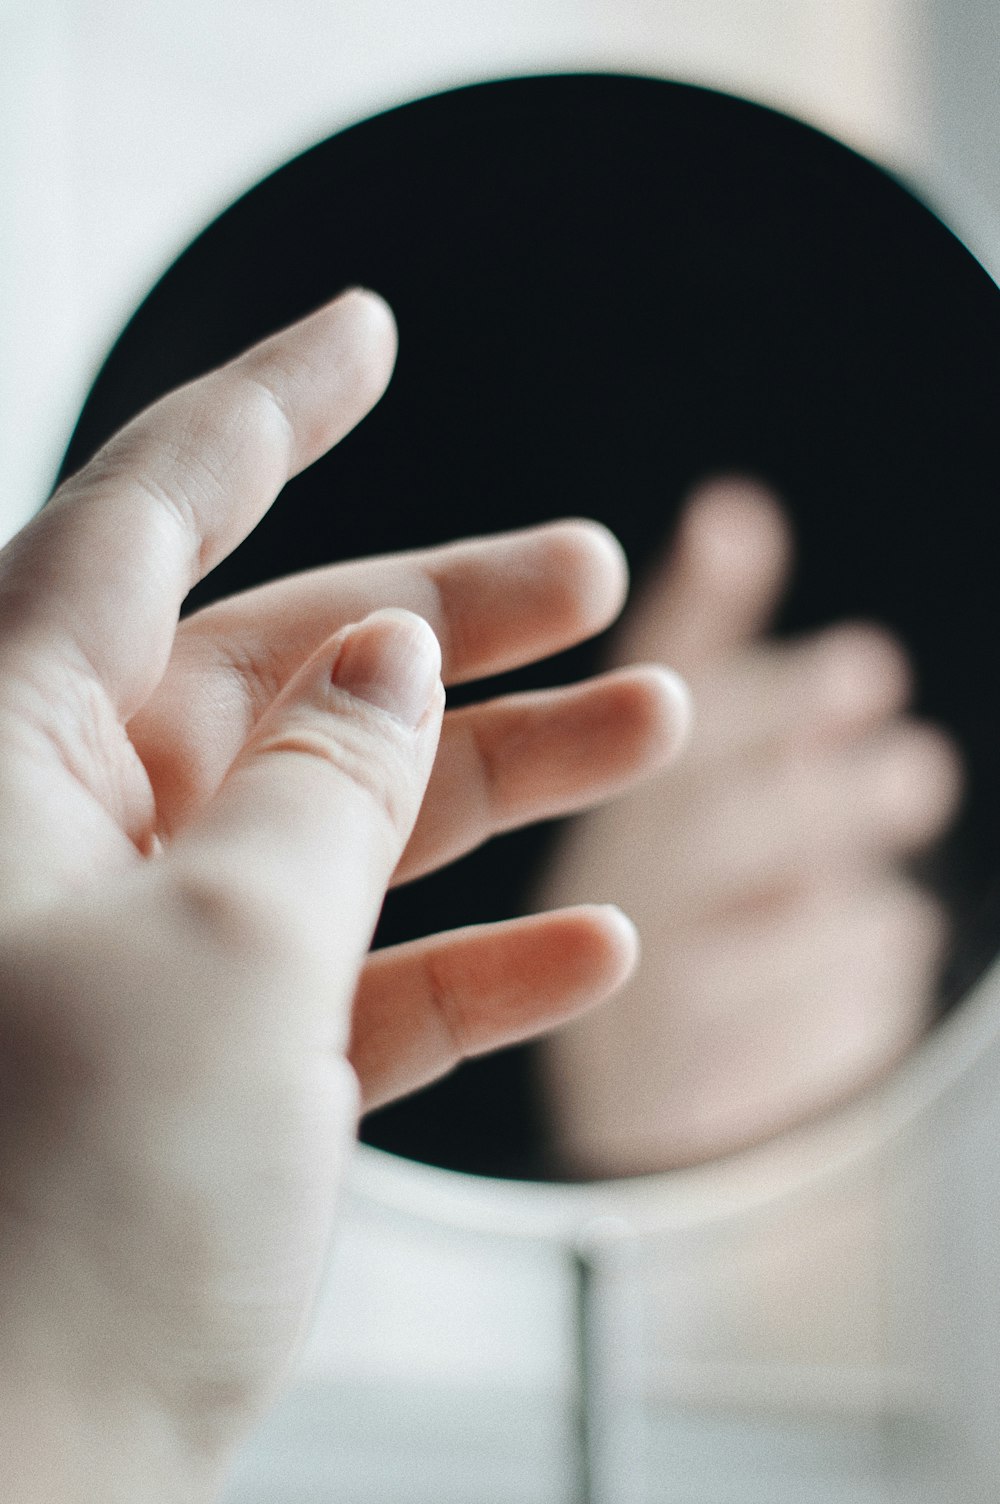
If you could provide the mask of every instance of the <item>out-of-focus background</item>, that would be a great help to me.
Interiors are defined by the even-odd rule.
[[[731,90],[802,116],[901,171],[938,201],[988,260],[1000,265],[1000,237],[990,226],[1000,215],[1000,96],[993,85],[1000,54],[1000,14],[993,0],[501,0],[489,6],[450,0],[206,0],[0,0],[0,537],[9,534],[43,499],[90,378],[129,311],[178,250],[232,198],[291,155],[338,128],[394,103],[474,79],[566,69],[613,69],[672,77]]]
[[[940,207],[995,273],[1000,267],[1000,6],[992,0],[405,0],[0,0],[0,540],[43,501],[93,374],[133,306],[204,224],[265,173],[338,128],[397,102],[481,78],[582,69],[642,72],[727,89],[802,116],[900,172]],[[629,1499],[673,1497],[713,1504],[863,1504],[996,1495],[995,1394],[1000,1305],[995,1269],[997,1031],[972,1013],[955,1058],[979,1060],[982,1034],[994,1051],[961,1100],[962,1134],[953,1133],[959,1094],[931,1112],[940,1060],[932,1054],[890,1102],[798,1153],[779,1144],[751,1163],[678,1179],[641,1281],[628,1240],[613,1253],[598,1333],[605,1411],[635,1383],[644,1385],[649,1469],[664,1489],[633,1487]],[[388,1162],[367,1158],[294,1391],[247,1452],[230,1496],[240,1504],[337,1499],[475,1504],[580,1499],[579,1287],[552,1225],[576,1226],[582,1203],[540,1202],[531,1188],[455,1187],[442,1172],[419,1170],[401,1186]],[[946,1400],[921,1389],[926,1334],[948,1347]],[[648,1375],[623,1374],[639,1287],[651,1291],[641,1317]],[[640,1454],[624,1403],[621,1424],[601,1434],[611,1460]],[[933,1225],[940,1277],[926,1278],[917,1206]],[[866,1159],[858,1145],[892,1145]]]

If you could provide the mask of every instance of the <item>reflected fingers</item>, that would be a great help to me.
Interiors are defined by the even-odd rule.
[[[947,931],[943,908],[927,894],[901,878],[886,877],[868,882],[823,886],[768,914],[744,914],[678,934],[667,925],[646,933],[643,964],[614,1007],[591,1014],[547,1041],[543,1059],[550,1087],[556,1140],[572,1170],[592,1175],[651,1172],[731,1153],[827,1109],[883,1074],[919,1037],[927,1025]]]
[[[868,741],[830,752],[776,756],[773,752],[724,766],[693,767],[690,758],[666,776],[569,826],[541,890],[546,904],[571,902],[586,893],[621,904],[643,927],[715,923],[720,914],[745,906],[758,907],[828,877],[861,882],[866,873],[893,867],[931,842],[947,827],[962,791],[957,750],[944,734],[919,723],[901,722]]]
[[[791,537],[787,520],[773,492],[755,481],[740,477],[720,477],[701,484],[687,503],[666,558],[645,583],[640,596],[626,616],[616,649],[616,662],[636,658],[669,662],[685,674],[699,675],[761,632],[769,621],[781,595],[791,562]]]
[[[912,689],[912,673],[903,649],[891,635],[875,625],[855,621],[829,628],[801,640],[760,642],[748,647],[697,686],[698,717],[691,757],[721,761],[746,751],[839,744],[869,733],[904,710]]]
[[[951,741],[934,727],[901,721],[875,737],[834,754],[768,759],[760,766],[751,762],[725,782],[706,779],[700,798],[663,813],[677,824],[677,838],[671,849],[688,898],[708,908],[754,899],[760,892],[811,883],[820,874],[893,863],[926,847],[945,830],[956,809],[962,787],[959,757]]]
[[[902,878],[816,890],[766,920],[746,918],[708,932],[673,972],[675,1003],[663,1021],[676,1087],[663,1111],[671,1117],[675,1146],[683,1137],[698,1138],[709,1152],[755,1140],[844,1099],[893,1065],[916,1041],[927,1026],[947,932],[944,910],[930,895]]]

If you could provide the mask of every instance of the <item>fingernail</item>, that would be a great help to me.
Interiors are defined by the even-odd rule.
[[[419,725],[433,701],[440,678],[441,656],[437,638],[428,624],[413,613],[396,609],[377,611],[347,631],[331,671],[331,683],[337,688],[389,714],[414,730]]]

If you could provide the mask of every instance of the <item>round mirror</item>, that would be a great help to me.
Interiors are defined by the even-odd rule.
[[[279,170],[220,217],[175,263],[133,318],[97,379],[63,465],[72,471],[144,404],[356,282],[377,288],[394,307],[401,331],[398,371],[382,405],[344,444],[293,483],[253,535],[192,594],[190,607],[292,570],[575,514],[602,519],[623,540],[640,592],[620,630],[487,688],[539,686],[577,677],[636,650],[682,659],[717,740],[626,812],[502,836],[447,870],[390,894],[377,939],[382,943],[515,914],[537,902],[612,898],[638,910],[647,958],[614,1039],[603,1023],[547,1047],[470,1062],[442,1083],[367,1120],[368,1142],[437,1166],[532,1179],[618,1174],[708,1158],[817,1112],[889,1069],[931,1019],[959,999],[996,951],[1000,789],[995,773],[1000,645],[996,624],[995,394],[1000,388],[1000,296],[990,278],[929,209],[889,175],[820,133],[770,110],[706,90],[647,79],[587,74],[479,85],[405,106],[329,139]],[[753,1101],[752,1070],[780,1038],[783,1088],[762,1112],[644,1130],[645,1103],[710,1064],[719,1102]],[[863,1059],[802,1021],[867,1008],[888,945],[900,964],[887,982],[883,1033]],[[787,857],[800,875],[838,868],[837,908],[789,928]],[[816,685],[840,704],[835,729],[816,753]],[[697,1022],[681,1038],[642,1032],[658,1011]],[[692,558],[701,560],[683,624],[669,609]]]

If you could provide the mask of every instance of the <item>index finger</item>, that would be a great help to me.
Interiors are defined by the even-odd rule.
[[[113,438],[85,469],[65,483],[48,507],[0,554],[0,624],[10,648],[21,647],[32,658],[54,654],[74,671],[98,680],[124,720],[144,702],[166,668],[182,602],[192,586],[234,548],[260,520],[286,482],[332,447],[368,412],[386,388],[396,353],[395,325],[388,307],[375,295],[355,289],[215,371],[156,402]]]

